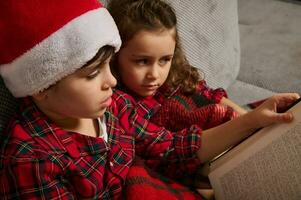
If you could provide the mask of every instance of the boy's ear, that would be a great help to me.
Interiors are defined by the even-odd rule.
[[[46,99],[47,97],[47,90],[45,90],[36,94],[32,95],[33,98],[38,101],[42,101]]]

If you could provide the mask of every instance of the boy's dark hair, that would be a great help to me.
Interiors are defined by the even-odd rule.
[[[175,12],[171,6],[162,0],[109,0],[108,9],[116,23],[124,46],[129,41],[139,32],[142,30],[151,31],[161,31],[175,29],[175,36],[176,46],[169,75],[166,83],[172,90],[180,86],[185,93],[191,93],[195,92],[196,87],[201,78],[200,71],[196,68],[190,65],[185,56],[180,43],[177,28],[177,21]],[[118,80],[117,59],[112,62],[112,71]]]
[[[106,45],[99,49],[95,56],[84,65],[83,67],[87,66],[93,63],[97,60],[99,59],[99,63],[104,63],[110,56],[114,55],[115,48],[112,46]]]
[[[88,61],[87,62],[87,63],[83,65],[80,69],[85,68],[85,67],[90,65],[96,61],[96,60],[100,60],[98,61],[100,64],[105,62],[109,57],[114,55],[115,51],[115,47],[108,45],[104,45],[106,46],[101,47],[98,51],[93,58]],[[56,87],[56,84],[61,80],[59,80],[45,89],[43,90],[47,90],[51,88]]]

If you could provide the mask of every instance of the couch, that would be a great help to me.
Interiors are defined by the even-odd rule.
[[[183,45],[189,60],[191,64],[201,69],[204,73],[208,85],[214,88],[218,87],[222,87],[226,89],[230,98],[238,104],[242,105],[266,98],[274,93],[272,90],[260,86],[244,79],[237,79],[241,73],[241,48],[238,12],[238,0],[232,0],[228,1],[224,0],[188,1],[171,0],[172,5],[175,7],[179,21],[179,30]]]
[[[240,70],[237,79],[247,83],[276,92],[296,92],[301,94],[301,25],[300,21],[301,17],[301,0],[238,0],[238,9],[240,36],[241,54],[241,59]]]
[[[300,24],[301,12],[301,1],[283,0],[196,0],[189,1],[173,0],[169,0],[176,10],[179,22],[179,30],[183,45],[189,61],[204,72],[208,85],[214,88],[218,87],[222,87],[226,89],[230,98],[239,105],[243,105],[263,99],[267,98],[277,92],[296,92],[301,94],[301,28]]]

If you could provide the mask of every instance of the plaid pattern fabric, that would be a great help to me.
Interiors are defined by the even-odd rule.
[[[196,124],[200,126],[204,130],[217,126],[234,118],[239,115],[230,107],[215,103],[212,103],[207,105],[205,104],[201,107],[195,104],[190,96],[186,96],[182,94],[177,94],[163,103],[160,109],[154,115],[151,119],[151,121],[172,131],[177,131]]]
[[[175,92],[171,95],[166,98],[162,97],[158,98],[162,106],[154,114],[151,118],[151,121],[172,131],[177,131],[191,126],[195,124],[199,125],[203,130],[213,127],[232,119],[238,115],[232,108],[218,104],[223,97],[227,97],[226,91],[220,88],[214,90],[208,87],[203,80],[198,86],[197,92],[191,95],[186,95],[180,91],[180,89]]]
[[[207,81],[201,80],[198,85],[196,95],[200,94],[206,98],[210,101],[213,101],[215,103],[219,103],[223,97],[227,97],[227,95],[226,91],[222,88],[213,89],[208,86],[206,82]],[[199,103],[198,103],[197,99],[193,100],[195,101],[197,105],[201,106],[203,105],[202,103],[204,100]]]
[[[184,186],[178,183],[171,179],[165,177],[149,169],[141,159],[136,158],[134,164],[130,169],[128,175],[126,179],[126,199],[137,200],[150,200],[173,199],[180,199],[191,200],[202,199],[199,194]]]
[[[147,97],[135,97],[136,104],[134,109],[137,114],[147,120],[159,126],[175,132],[177,136],[182,131],[190,133],[195,125],[202,129],[206,129],[220,124],[231,119],[237,115],[231,108],[217,104],[223,97],[227,97],[226,92],[220,88],[214,90],[208,87],[205,81],[201,81],[198,86],[197,91],[195,94],[187,96],[182,93],[180,87],[174,91],[169,91],[169,88],[165,87],[160,88],[160,91],[153,96]],[[150,167],[170,178],[176,179],[190,186],[193,181],[189,180],[197,169],[199,163],[198,159],[194,157],[184,162],[174,161],[178,163],[176,165],[171,162],[168,162],[162,167],[156,165],[155,161],[146,163]],[[167,96],[163,94],[171,94]]]
[[[183,161],[195,157],[196,152],[200,147],[200,143],[201,129],[197,125],[193,126],[188,129],[183,130],[176,132],[171,132],[167,130],[163,127],[158,126],[150,122],[139,114],[139,108],[136,104],[135,100],[127,94],[118,90],[114,90],[114,102],[117,106],[112,106],[116,109],[112,111],[114,112],[121,122],[123,128],[127,131],[135,134],[135,147],[136,153],[143,158],[147,158],[148,161],[158,162],[158,155],[169,162]],[[160,143],[161,148],[156,149],[156,142]]]
[[[164,159],[164,164],[162,164],[162,161],[157,159],[158,158],[146,160],[146,165],[151,168],[171,178],[180,178],[188,176],[194,173],[200,163],[195,153],[201,147],[196,143],[198,142],[202,132],[201,128],[197,125],[193,125],[177,131],[171,132],[174,138],[173,142],[175,147],[179,147],[183,146],[190,147],[189,149],[176,148],[166,152],[168,156],[168,160]],[[131,106],[136,114],[130,117],[130,122],[131,120],[133,126],[148,132],[150,130],[157,133],[158,137],[161,141],[166,141],[171,140],[168,138],[161,138],[162,131],[167,131],[164,126],[159,126],[153,123],[148,118],[159,109],[161,104],[154,98],[150,97],[144,98],[140,101],[135,101],[134,98],[123,92],[115,89],[114,94],[127,99],[130,102],[132,102]],[[139,152],[145,152],[145,142],[152,141],[148,139],[145,141],[140,138],[138,133],[138,138],[136,138],[136,150]],[[150,153],[164,157],[167,156],[158,151],[153,151],[148,153]],[[135,132],[139,132],[136,128]],[[142,154],[142,160],[144,157]]]
[[[124,183],[131,167],[136,154],[141,156],[149,164],[163,165],[168,162],[177,165],[193,158],[200,147],[200,130],[196,127],[189,133],[184,131],[174,134],[162,128],[157,127],[137,115],[133,110],[133,105],[127,96],[122,93],[114,93],[113,98],[113,104],[105,114],[106,118],[108,135],[108,144],[101,138],[90,137],[77,133],[64,131],[47,119],[38,109],[29,98],[21,99],[18,114],[1,136],[0,141],[0,196],[4,199],[120,199],[124,188]]]
[[[217,126],[234,118],[239,115],[230,107],[216,103],[219,102],[222,96],[222,91],[216,91],[218,96],[202,95],[202,93],[196,93],[189,96],[185,95],[180,92],[175,93],[164,101],[161,105],[160,109],[158,109],[150,119],[150,121],[156,124],[164,127],[169,130],[173,131],[177,131],[185,129],[196,124],[204,130]],[[201,180],[197,173],[194,173],[198,170],[192,167],[195,167],[192,160],[191,162],[192,166],[191,170],[192,174],[188,173],[184,176],[182,176],[185,168],[181,169],[181,165],[177,168],[169,167],[169,165],[158,171],[163,171],[166,176],[171,177],[177,177],[176,180],[180,181],[180,182],[190,186],[197,187],[197,183]],[[146,105],[148,104],[143,104],[144,110],[147,110]],[[218,98],[209,99],[209,97],[216,97]],[[175,173],[178,176],[174,176]],[[189,166],[188,164],[186,168]]]
[[[200,81],[195,94],[189,96],[185,95],[181,92],[181,88],[179,86],[176,90],[172,91],[167,87],[161,87],[159,92],[158,92],[153,96],[146,97],[140,98],[142,97],[137,97],[133,94],[131,95],[135,98],[136,104],[136,109],[138,113],[146,119],[150,119],[154,117],[154,116],[162,107],[167,102],[174,100],[181,104],[180,106],[184,106],[185,110],[193,110],[197,108],[216,103],[219,103],[223,97],[227,97],[227,94],[225,90],[221,88],[213,89],[208,87],[205,81]],[[169,120],[168,115],[176,115],[173,113],[176,109],[168,110],[168,114],[165,120]],[[121,89],[126,92],[131,94],[130,91],[125,88]],[[189,127],[191,124],[184,124],[185,128]],[[156,123],[159,123],[155,120],[152,120]],[[167,96],[164,94],[169,94]]]

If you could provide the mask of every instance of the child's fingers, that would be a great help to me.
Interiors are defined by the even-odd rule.
[[[289,113],[281,113],[275,114],[275,118],[274,116],[275,122],[291,122],[293,119],[294,118],[292,113],[288,112]]]
[[[277,99],[279,103],[289,103],[293,102],[299,98],[300,98],[300,95],[296,93],[282,93],[280,94],[279,94],[275,96]]]
[[[284,109],[291,105],[294,102],[299,98],[300,98],[299,94],[295,93],[280,93],[282,94],[278,94],[274,96],[274,98],[277,108]]]

